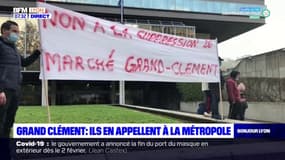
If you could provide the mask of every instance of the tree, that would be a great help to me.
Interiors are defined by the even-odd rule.
[[[20,34],[20,38],[17,44],[16,43],[19,52],[24,55],[26,53],[27,56],[33,53],[34,50],[40,48],[40,36],[38,26],[36,22],[33,22],[29,20],[27,20],[25,24],[26,24],[25,31],[21,31]],[[29,70],[38,71],[39,71],[40,65],[40,60],[37,60],[35,63],[25,69]]]

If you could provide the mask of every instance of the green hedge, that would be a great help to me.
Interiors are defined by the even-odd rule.
[[[177,86],[178,89],[182,99],[181,100],[185,102],[198,101],[202,101],[203,97],[203,92],[201,90],[201,83],[178,83]]]

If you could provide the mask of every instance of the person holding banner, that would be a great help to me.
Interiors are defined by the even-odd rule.
[[[220,71],[220,83],[209,83],[210,96],[211,110],[212,114],[212,118],[219,119],[221,119],[221,116],[219,112],[219,103],[221,98],[220,97],[221,93],[220,95],[220,87],[219,85],[223,86],[225,81],[222,75],[221,69]],[[221,62],[224,60],[220,57],[219,56],[219,61],[221,67]]]
[[[211,100],[210,102],[211,98],[211,94],[209,88],[209,84],[207,83],[202,83],[202,90],[204,93],[203,104],[205,105],[205,109],[204,116],[210,117],[211,115]]]
[[[11,20],[4,22],[1,26],[0,49],[0,138],[9,138],[10,133],[10,129],[13,125],[17,109],[19,104],[20,90],[22,78],[21,71],[21,66],[27,66],[31,64],[38,59],[41,53],[39,50],[35,50],[33,54],[26,58],[22,57],[17,51],[15,44],[19,38],[19,28],[17,23]]]

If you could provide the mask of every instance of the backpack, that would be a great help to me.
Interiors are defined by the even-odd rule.
[[[205,103],[199,103],[197,111],[197,114],[203,115],[204,113],[205,111],[206,113],[206,107]]]

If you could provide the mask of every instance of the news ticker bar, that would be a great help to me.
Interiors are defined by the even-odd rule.
[[[18,159],[38,159],[43,158],[56,159],[64,156],[64,159],[83,159],[85,155],[87,159],[102,159],[102,154],[106,155],[117,154],[115,155],[122,154],[123,158],[113,158],[116,159],[129,159],[124,156],[129,155],[131,160],[136,159],[133,155],[137,153],[139,154],[140,159],[161,159],[161,157],[156,158],[152,157],[146,158],[141,158],[142,155],[152,155],[155,153],[161,153],[164,155],[171,154],[163,157],[163,159],[174,159],[171,153],[177,153],[178,159],[188,159],[196,153],[201,154],[200,151],[204,151],[202,155],[210,155],[206,153],[218,152],[227,148],[227,155],[231,157],[224,158],[218,157],[221,159],[243,159],[241,158],[232,158],[233,146],[235,150],[243,149],[248,157],[249,151],[254,152],[255,147],[259,149],[263,145],[269,148],[278,147],[280,151],[283,146],[275,143],[270,145],[271,141],[260,139],[253,140],[243,139],[184,139],[186,138],[178,139],[165,139],[161,138],[157,139],[129,139],[114,139],[110,138],[104,139],[54,139],[50,138],[40,139],[30,139],[26,138],[24,139],[11,139],[10,142],[14,152],[16,152]],[[187,153],[187,155],[183,154],[185,158],[180,157],[182,152]],[[1,152],[5,147],[0,148]],[[278,152],[275,148],[274,153]],[[75,157],[79,154],[81,154],[79,157]]]
[[[285,138],[285,124],[228,124],[206,123],[200,124],[195,123],[191,124],[14,124],[13,131],[14,138],[120,138],[118,139],[127,138],[172,138],[215,139],[222,139],[245,138]]]

